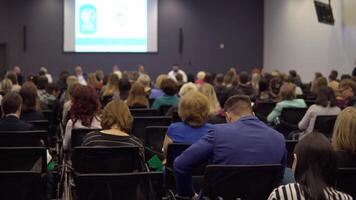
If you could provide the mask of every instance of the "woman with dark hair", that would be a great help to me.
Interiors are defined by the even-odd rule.
[[[22,109],[20,119],[24,121],[45,120],[46,120],[45,116],[40,112],[39,113],[40,107],[40,99],[39,99],[36,86],[31,82],[25,82],[22,86],[19,92],[19,93],[23,100],[22,107]]]
[[[131,88],[131,84],[129,80],[125,78],[122,78],[121,80],[120,78],[119,85],[120,99],[123,101],[127,100],[128,96],[129,96],[129,92]]]
[[[334,92],[332,88],[328,87],[323,87],[319,89],[317,93],[317,97],[316,101],[314,105],[310,106],[303,118],[299,123],[298,125],[299,129],[303,131],[300,135],[301,138],[304,135],[312,132],[314,128],[314,126],[317,116],[333,115],[337,115],[339,114],[341,110],[336,105],[336,97]]]
[[[174,106],[178,105],[179,99],[176,95],[177,93],[177,86],[174,80],[170,79],[166,79],[162,81],[161,88],[164,93],[164,95],[160,97],[155,100],[152,106],[153,109],[158,109],[162,106],[160,105],[170,105]]]
[[[100,119],[99,115],[100,113],[100,109],[101,105],[97,94],[93,87],[87,86],[79,85],[81,86],[77,86],[73,92],[72,99],[72,104],[70,110],[70,118],[66,125],[64,137],[63,146],[65,150],[69,150],[71,145],[71,135],[72,129],[101,129]]]
[[[313,133],[308,135],[296,145],[294,152],[293,170],[297,183],[294,183],[281,186],[275,189],[271,194],[268,200],[288,200],[297,199],[320,200],[348,200],[353,198],[346,194],[336,190],[333,187],[336,181],[336,174],[337,170],[335,154],[329,141],[325,136],[319,133]]]
[[[146,109],[149,105],[149,102],[146,96],[146,94],[145,89],[143,85],[137,82],[133,84],[129,93],[129,94],[128,98],[126,102],[129,107],[146,107]]]

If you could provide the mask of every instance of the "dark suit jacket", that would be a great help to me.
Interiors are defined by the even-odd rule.
[[[0,131],[27,131],[34,130],[34,126],[31,124],[29,124],[19,119],[15,116],[7,116],[0,119]]]

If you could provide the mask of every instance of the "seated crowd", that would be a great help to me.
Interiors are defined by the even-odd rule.
[[[176,192],[179,197],[191,199],[202,199],[200,189],[193,188],[192,173],[193,169],[203,163],[222,165],[258,165],[279,164],[284,169],[288,168],[285,141],[291,138],[300,140],[294,150],[294,162],[291,170],[285,170],[283,181],[284,185],[277,187],[270,195],[269,199],[309,199],[313,200],[328,199],[353,199],[335,187],[337,167],[356,167],[356,74],[342,75],[339,81],[337,71],[333,70],[327,79],[320,73],[315,73],[315,79],[310,83],[303,83],[297,72],[292,70],[287,74],[277,71],[270,73],[255,69],[250,72],[238,72],[233,67],[225,74],[212,74],[208,72],[199,71],[195,79],[193,75],[185,73],[178,65],[174,65],[168,74],[159,74],[153,83],[141,64],[136,71],[127,71],[121,72],[119,66],[115,65],[111,74],[105,74],[100,70],[86,75],[80,65],[76,67],[72,76],[68,71],[62,71],[58,79],[51,75],[43,66],[37,75],[29,75],[25,81],[19,66],[7,72],[0,85],[0,94],[2,113],[0,124],[0,131],[18,131],[37,130],[31,122],[48,119],[42,111],[51,110],[53,114],[64,153],[70,155],[73,129],[92,129],[83,139],[82,146],[105,146],[109,147],[130,146],[139,147],[143,165],[148,159],[144,141],[132,133],[134,118],[129,111],[135,109],[154,109],[164,115],[172,117],[176,114],[180,120],[169,125],[162,144],[162,163],[165,164],[168,146],[173,143],[191,144],[191,146],[175,159],[173,168],[176,181]],[[290,108],[298,108],[305,109],[305,114],[296,125],[297,129],[289,133],[280,133],[278,127],[282,119],[283,111]],[[335,125],[330,138],[315,130],[315,125],[319,116],[335,116]],[[264,120],[254,113],[266,103],[275,103],[274,109],[269,110]],[[292,176],[294,180],[287,180],[287,176]],[[169,108],[161,113],[164,107]]]

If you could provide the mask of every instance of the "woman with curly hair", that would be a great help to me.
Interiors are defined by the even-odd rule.
[[[101,105],[97,94],[94,88],[87,86],[79,86],[73,91],[72,100],[72,105],[70,111],[70,118],[66,125],[63,146],[65,150],[69,150],[71,145],[71,133],[73,129],[101,129],[100,116],[99,117]]]

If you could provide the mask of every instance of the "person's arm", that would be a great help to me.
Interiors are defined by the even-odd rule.
[[[277,188],[273,190],[268,199],[269,200],[278,200],[277,197],[276,192],[278,189]]]
[[[298,124],[298,128],[301,130],[306,130],[308,128],[310,121],[312,117],[312,111],[310,111],[314,108],[312,107],[310,107],[307,111],[303,118],[302,119]]]
[[[278,117],[281,115],[282,107],[280,103],[277,103],[277,104],[273,110],[267,117],[267,121],[271,123],[272,122]]]
[[[215,135],[213,131],[210,131],[208,134],[195,143],[185,151],[181,155],[175,159],[174,166],[174,173],[176,180],[176,187],[178,195],[182,196],[186,196],[193,197],[195,193],[192,184],[192,176],[191,174],[193,169],[200,164],[207,160],[212,153],[214,145]]]
[[[152,105],[151,108],[154,109],[159,109],[160,107],[160,102],[159,101],[161,100],[157,99],[156,99]]]
[[[73,126],[72,120],[69,120],[66,125],[64,137],[63,142],[63,146],[64,150],[68,151],[70,149],[71,143],[71,134]]]
[[[188,81],[186,73],[182,70],[180,72],[182,75],[183,82],[187,83],[186,82]]]
[[[164,157],[167,158],[167,153],[168,145],[173,143],[173,140],[167,135],[166,134],[163,145],[163,149]]]

